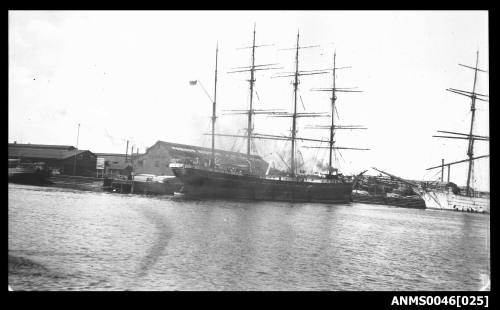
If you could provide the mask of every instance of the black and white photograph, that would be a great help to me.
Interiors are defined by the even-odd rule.
[[[491,288],[490,213],[489,10],[163,10],[9,10],[8,19],[8,291],[390,291],[489,292]]]

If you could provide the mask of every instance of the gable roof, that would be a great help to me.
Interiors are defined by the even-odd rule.
[[[132,168],[132,164],[128,162],[127,163],[121,162],[119,163],[109,163],[107,167],[108,167],[108,169],[118,170],[122,170],[127,168],[128,167]]]
[[[124,155],[126,154],[114,153],[93,153],[98,157],[102,157],[106,159],[106,160],[109,159],[124,160],[126,156]],[[127,159],[131,159],[131,155],[135,158],[134,159],[138,157],[139,156],[143,155],[142,153],[136,154],[135,152],[134,154],[130,154],[127,155]]]
[[[27,144],[13,143],[9,143],[9,147],[14,146],[12,147],[23,148],[23,147],[30,148],[49,149],[72,150],[77,149],[73,146],[67,145],[53,145],[33,144]]]
[[[167,142],[159,140],[154,145],[150,147],[146,153],[156,145],[162,145],[170,149],[173,149],[180,152],[197,153],[201,153],[207,155],[211,154],[211,148],[209,148],[175,143]],[[229,151],[218,149],[214,149],[216,155],[228,155],[237,157],[246,158],[247,154],[237,152]],[[249,156],[255,160],[264,160],[258,155],[251,155]]]
[[[125,157],[125,154],[117,153],[93,153],[97,156],[102,157]],[[130,157],[130,154],[128,154],[127,157]]]
[[[60,160],[64,159],[86,152],[91,152],[86,150],[80,150],[73,148],[75,147],[66,148],[67,146],[36,145],[29,145],[9,144],[8,156],[11,158],[28,158],[51,159],[56,159]]]

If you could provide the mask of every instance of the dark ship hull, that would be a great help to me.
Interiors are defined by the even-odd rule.
[[[183,192],[187,197],[202,198],[241,199],[255,200],[278,201],[303,202],[340,203],[346,203],[351,201],[352,183],[348,182],[323,179],[321,182],[318,182],[294,179],[277,179],[260,177],[256,176],[235,174],[202,168],[188,167],[171,167],[175,175],[180,179],[183,184]]]
[[[47,178],[48,174],[40,171],[36,171],[32,169],[22,168],[9,168],[8,178],[8,182],[20,184],[31,185],[47,185],[51,183]]]

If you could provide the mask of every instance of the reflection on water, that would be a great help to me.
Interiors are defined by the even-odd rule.
[[[140,196],[90,192],[9,184],[9,285],[16,290],[480,290],[490,276],[489,231],[489,215],[427,210],[418,210],[361,204],[339,205],[279,203],[273,202],[188,201],[166,197],[153,198]]]

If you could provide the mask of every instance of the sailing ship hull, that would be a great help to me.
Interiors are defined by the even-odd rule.
[[[422,197],[426,205],[426,208],[433,209],[449,210],[458,211],[471,212],[486,213],[490,213],[490,199],[485,197],[473,197],[462,195],[456,194],[451,191],[446,191],[428,190],[426,191],[422,191],[418,194]]]
[[[352,183],[348,182],[339,183],[327,182],[323,183],[292,180],[285,180],[262,178],[254,176],[233,174],[196,168],[181,167],[172,168],[175,175],[180,179],[183,184],[183,192],[187,197],[200,198],[246,199],[253,200],[304,202],[339,203],[347,203],[351,201]]]

